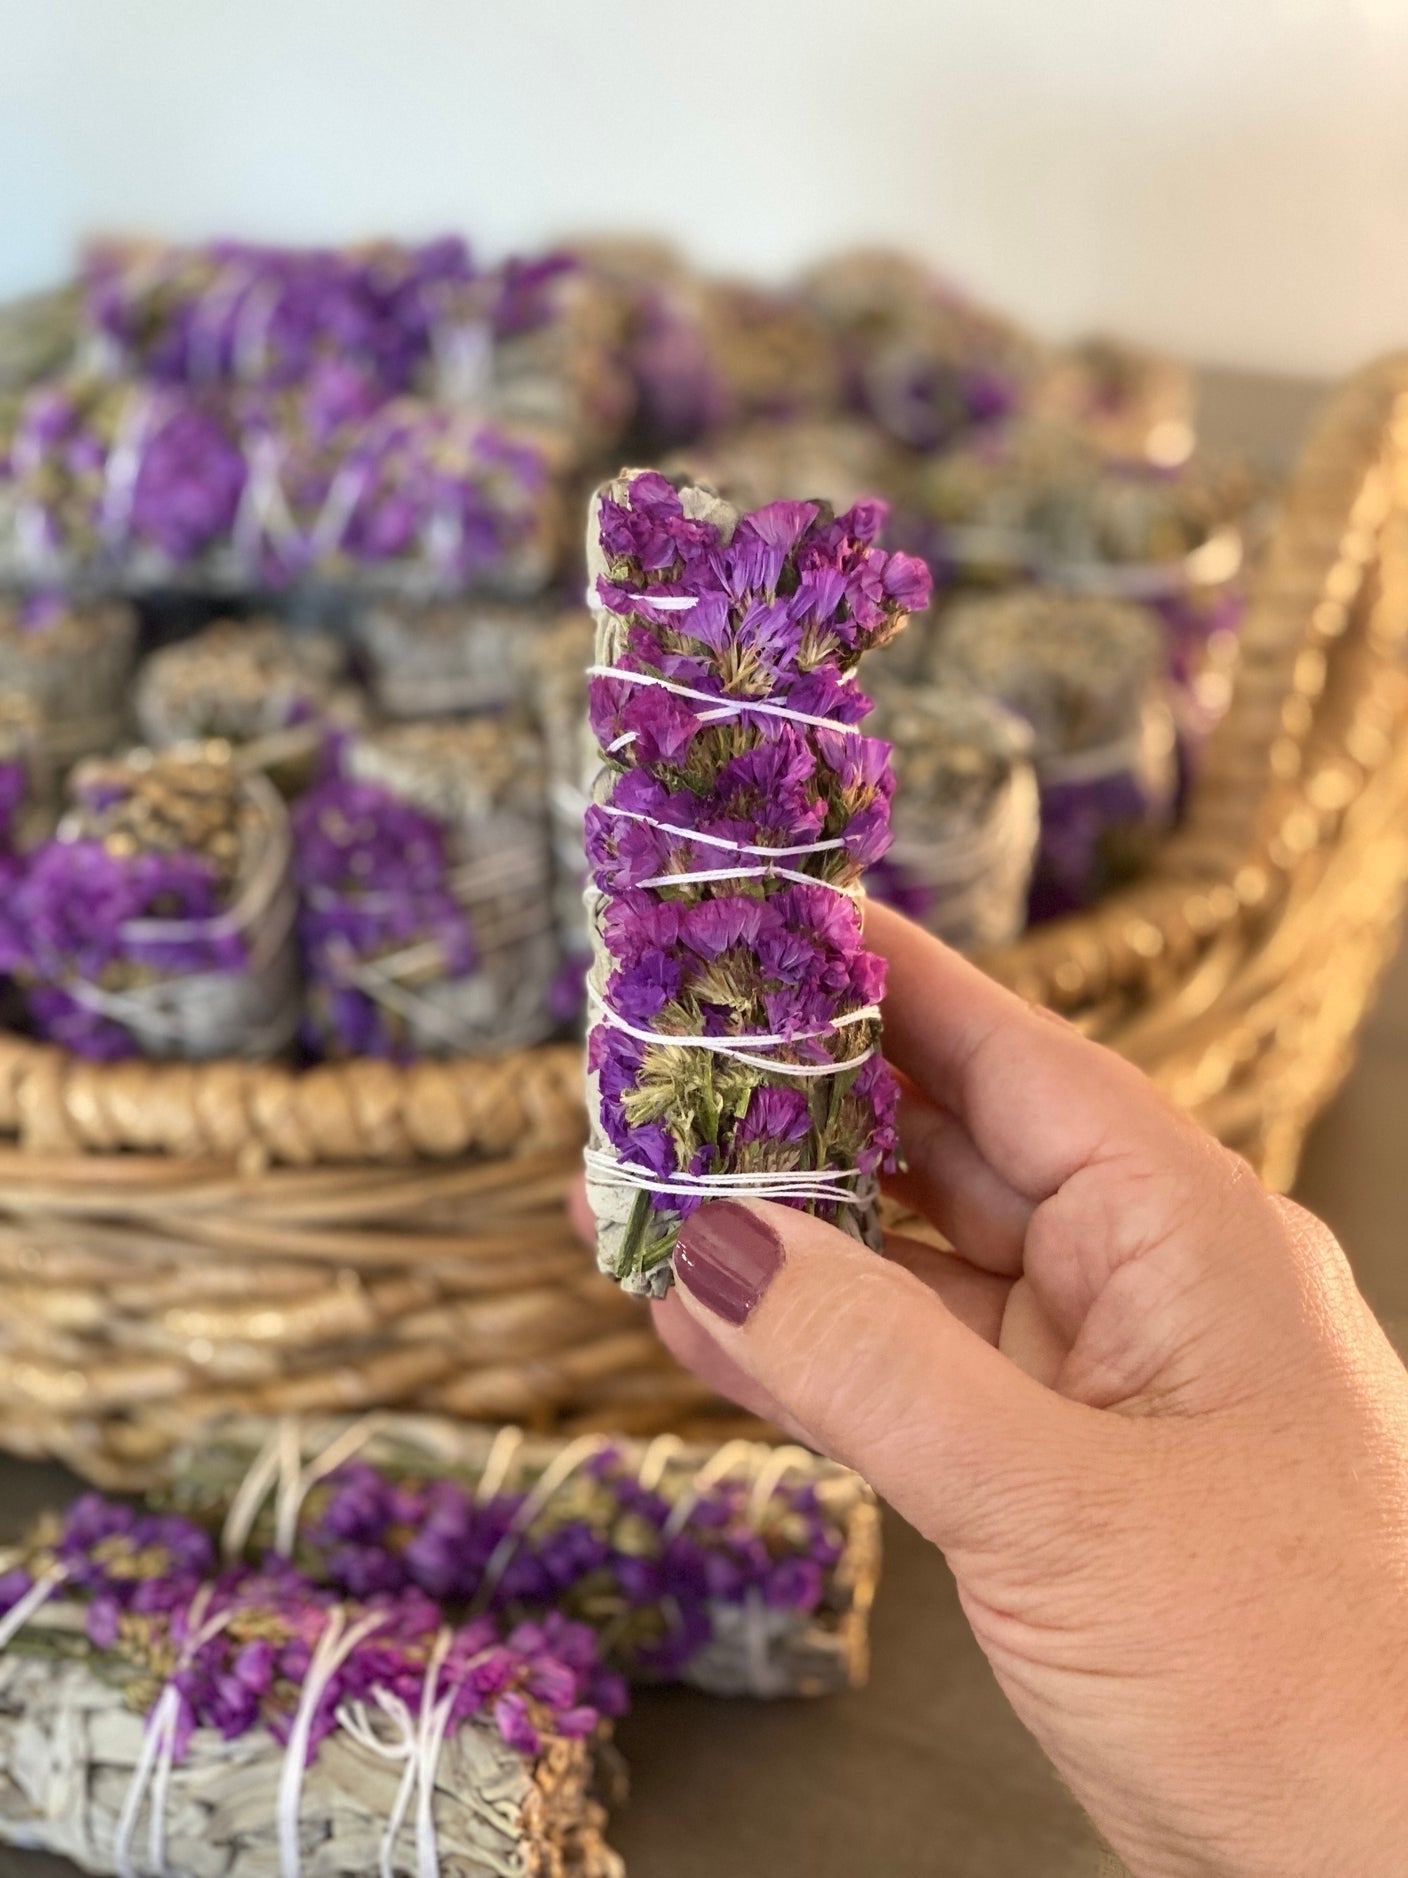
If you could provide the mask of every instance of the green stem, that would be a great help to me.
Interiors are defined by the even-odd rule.
[[[651,1195],[642,1189],[636,1194],[617,1260],[617,1276],[622,1277],[638,1268],[644,1235],[651,1215]]]

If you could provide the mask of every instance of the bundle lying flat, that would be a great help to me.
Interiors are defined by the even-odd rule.
[[[602,1267],[630,1290],[660,1296],[671,1282],[671,1255],[682,1218],[706,1196],[759,1194],[802,1206],[870,1243],[877,1232],[877,1173],[893,1148],[896,1087],[878,1052],[882,963],[861,944],[858,879],[888,844],[889,749],[856,729],[870,706],[851,681],[861,655],[889,641],[930,594],[923,565],[873,546],[885,510],[861,504],[838,519],[815,502],[781,502],[745,515],[703,488],[677,489],[656,472],[629,471],[599,491],[590,510],[588,557],[597,636],[589,709],[600,756],[586,819],[592,940],[588,1179]]]
[[[325,1878],[436,1871],[459,1878],[619,1878],[620,1862],[603,1843],[594,1764],[609,1734],[600,1705],[619,1708],[621,1690],[597,1663],[592,1633],[557,1617],[511,1629],[485,1616],[452,1627],[433,1601],[415,1593],[350,1603],[280,1563],[218,1571],[208,1535],[181,1517],[147,1514],[90,1495],[37,1533],[0,1578],[0,1838],[70,1857],[91,1872],[176,1871],[194,1878],[320,1874]]]
[[[430,395],[474,407],[506,423],[541,427],[562,438],[571,461],[594,457],[618,440],[634,412],[635,389],[621,350],[620,315],[612,297],[571,252],[558,250],[539,257],[511,258],[493,271],[444,294],[434,336]]]
[[[172,586],[219,591],[318,580],[413,593],[476,588],[512,593],[536,592],[549,576],[559,544],[553,446],[464,411],[408,397],[390,398],[354,369],[332,362],[289,389],[212,388],[77,376],[43,383],[28,394],[0,429],[7,472],[0,480],[0,570],[29,580],[99,580],[127,590]]]
[[[299,248],[231,241],[185,246],[110,237],[90,243],[83,260],[84,338],[90,361],[115,374],[135,373],[165,382],[288,385],[331,357],[358,368],[389,395],[413,389],[429,358],[447,294],[478,277],[465,242],[452,237],[411,246],[385,241],[339,248]]]
[[[630,415],[634,394],[618,358],[613,310],[571,254],[511,258],[488,270],[476,265],[462,240],[450,237],[410,246],[384,241],[337,249],[293,248],[226,241],[191,247],[108,239],[90,244],[83,266],[84,360],[110,376],[139,376],[163,383],[278,388],[294,385],[330,363],[355,370],[381,398],[416,393],[463,405],[511,423],[532,423],[561,432],[577,450],[596,450],[615,440]]]
[[[872,1494],[859,1477],[804,1450],[737,1441],[714,1450],[664,1436],[649,1444],[599,1436],[558,1442],[411,1417],[379,1417],[363,1422],[231,1423],[177,1458],[171,1504],[223,1532],[227,1551],[256,1557],[280,1548],[310,1577],[353,1596],[418,1589],[442,1602],[492,1611],[516,1622],[556,1610],[595,1629],[608,1662],[634,1681],[682,1681],[718,1694],[762,1697],[825,1694],[863,1681],[868,1663],[868,1617],[879,1565],[878,1516]]]

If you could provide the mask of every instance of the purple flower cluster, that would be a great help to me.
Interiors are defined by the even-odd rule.
[[[13,481],[21,512],[22,547],[35,567],[123,563],[145,550],[173,570],[224,554],[248,580],[275,587],[312,574],[331,579],[406,569],[446,583],[537,580],[552,543],[552,481],[543,451],[472,415],[410,398],[384,399],[377,384],[354,366],[329,361],[292,390],[242,390],[114,384],[95,379],[56,380],[39,387],[21,406],[0,471]]]
[[[370,1613],[380,1620],[333,1674],[313,1716],[309,1755],[338,1727],[337,1712],[344,1704],[373,1701],[379,1689],[418,1713],[432,1649],[447,1620],[439,1602],[409,1584],[344,1605],[337,1592],[277,1558],[218,1570],[205,1530],[178,1515],[145,1513],[90,1493],[75,1503],[54,1532],[44,1535],[25,1567],[0,1576],[0,1611],[10,1610],[46,1570],[63,1573],[61,1595],[85,1600],[88,1644],[134,1672],[167,1676],[173,1655],[178,1665],[171,1679],[180,1697],[176,1757],[183,1755],[196,1728],[211,1727],[232,1740],[259,1726],[285,1741],[320,1637],[339,1606],[352,1621]],[[536,1620],[510,1624],[491,1615],[455,1627],[436,1688],[451,1698],[451,1723],[487,1714],[509,1746],[531,1757],[553,1739],[593,1735],[604,1713],[619,1713],[624,1704],[624,1685],[601,1665],[594,1633],[584,1625],[551,1611]],[[192,1648],[190,1613],[201,1597],[206,1619],[226,1616],[225,1626]]]
[[[235,382],[288,386],[304,378],[321,361],[334,358],[357,364],[389,395],[410,389],[425,363],[446,294],[477,278],[467,248],[458,237],[444,237],[412,248],[387,242],[343,249],[297,249],[224,241],[197,247],[159,249],[122,242],[94,244],[84,262],[86,323],[126,370],[169,383]]]
[[[713,522],[689,517],[675,487],[651,472],[601,501],[599,604],[619,621],[616,668],[703,694],[703,700],[623,676],[592,679],[589,714],[613,778],[609,799],[586,814],[587,857],[604,905],[598,924],[609,962],[605,1000],[618,1019],[593,1029],[588,1054],[600,1086],[600,1130],[622,1159],[659,1176],[856,1168],[871,1174],[893,1151],[894,1084],[879,1058],[805,1082],[743,1064],[728,1052],[668,1048],[670,1035],[781,1039],[780,1064],[846,1062],[876,1040],[874,1020],[831,1027],[879,998],[884,968],[863,946],[853,884],[888,845],[889,747],[853,730],[871,707],[849,679],[861,654],[888,641],[930,593],[923,564],[873,547],[885,510],[864,503],[838,519],[812,502],[779,502],[742,517],[726,542]],[[637,1278],[664,1266],[689,1198],[643,1193],[616,1263],[618,1277]],[[763,710],[713,716],[713,697],[778,705],[821,723],[799,723]],[[806,850],[778,862],[784,872],[766,871],[748,848]],[[739,872],[717,880],[668,882],[736,861]],[[683,610],[652,604],[674,596],[695,601]]]
[[[478,958],[470,918],[450,888],[452,861],[448,831],[440,821],[379,785],[333,776],[318,784],[296,804],[293,814],[295,876],[300,895],[300,930],[307,980],[306,1041],[320,1054],[401,1058],[409,1054],[404,1029],[395,1013],[350,980],[348,967],[427,943],[435,949],[437,976],[461,976],[474,970]]]
[[[677,1531],[670,1524],[678,1497],[643,1485],[619,1451],[605,1448],[517,1534],[527,1489],[479,1501],[455,1479],[397,1478],[370,1463],[351,1462],[314,1488],[307,1503],[295,1557],[306,1573],[357,1599],[413,1589],[449,1604],[485,1602],[508,1619],[531,1619],[555,1609],[601,1630],[612,1664],[635,1679],[677,1679],[714,1633],[714,1608],[761,1600],[769,1609],[809,1615],[825,1605],[830,1577],[844,1550],[844,1536],[828,1518],[811,1483],[782,1483],[763,1510],[749,1508],[749,1482],[734,1476],[703,1491]],[[496,1576],[485,1578],[494,1559],[503,1560]]]

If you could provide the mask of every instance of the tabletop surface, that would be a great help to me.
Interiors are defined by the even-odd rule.
[[[631,1770],[632,1798],[614,1819],[611,1835],[634,1878],[1010,1878],[1094,1878],[1097,1856],[1086,1824],[1008,1708],[966,1628],[944,1563],[895,1517],[888,1517],[885,1568],[874,1620],[874,1668],[868,1687],[851,1695],[810,1703],[730,1704],[678,1689],[643,1693],[618,1734]],[[1396,1327],[1408,1324],[1408,1261],[1400,1244],[1406,1181],[1400,1119],[1408,1102],[1408,961],[1398,961],[1366,1031],[1358,1067],[1309,1143],[1298,1192],[1345,1240],[1370,1303]],[[1315,395],[1312,387],[1245,374],[1204,374],[1205,435],[1255,444],[1268,456],[1284,457],[1303,427]],[[72,1495],[77,1485],[63,1470],[0,1461],[0,1538],[15,1536],[37,1509]],[[0,1878],[33,1878],[72,1870],[59,1860],[0,1850]]]

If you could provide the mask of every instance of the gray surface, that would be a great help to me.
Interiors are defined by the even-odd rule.
[[[874,1622],[875,1672],[867,1690],[818,1704],[730,1705],[679,1690],[644,1694],[619,1734],[632,1769],[633,1795],[611,1835],[626,1857],[633,1878],[1031,1878],[1093,1878],[1097,1857],[1084,1822],[1010,1712],[969,1635],[944,1564],[895,1519],[889,1520],[886,1568]],[[1400,960],[1366,1036],[1359,1067],[1309,1145],[1300,1193],[1348,1243],[1367,1294],[1380,1312],[1408,1321],[1408,1262],[1402,1242],[1408,1172],[1401,1150],[1402,1117],[1408,1096],[1408,965]],[[1311,387],[1239,374],[1209,374],[1209,430],[1218,441],[1255,436],[1270,456],[1282,454],[1303,426],[1314,399]],[[0,1462],[0,1531],[12,1535],[38,1507],[74,1490],[63,1472]],[[0,1878],[33,1878],[70,1869],[57,1861],[0,1850]]]

